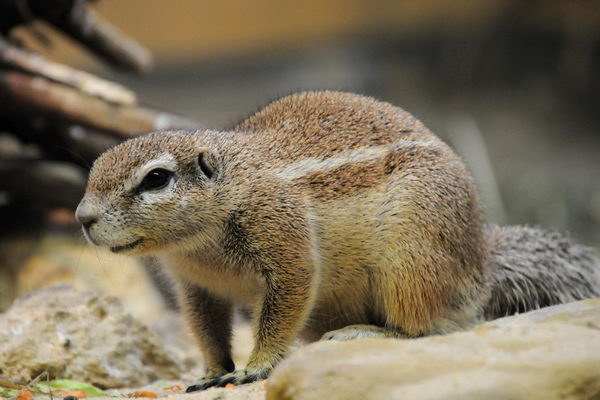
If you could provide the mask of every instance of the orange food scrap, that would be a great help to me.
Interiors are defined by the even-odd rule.
[[[127,395],[127,397],[134,398],[157,398],[157,397],[156,393],[148,391],[137,391]]]
[[[163,390],[168,391],[182,391],[185,389],[182,386],[178,385],[171,385],[173,386],[168,386],[163,388]]]
[[[234,389],[235,387],[236,386],[232,383],[229,383],[225,385],[225,389]]]
[[[31,393],[28,389],[24,388],[20,390],[16,398],[16,400],[32,400],[33,398]]]
[[[61,395],[64,397],[71,396],[76,397],[80,399],[85,398],[87,397],[85,392],[84,391],[76,390],[70,390],[62,392],[61,391]]]

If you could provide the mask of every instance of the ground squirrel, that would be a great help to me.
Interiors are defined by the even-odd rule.
[[[326,91],[296,94],[277,100],[228,131],[157,132],[129,140],[107,151],[94,163],[85,195],[76,213],[90,242],[127,255],[154,254],[162,261],[177,282],[185,315],[202,349],[207,367],[206,376],[188,390],[264,379],[285,354],[294,338],[342,340],[365,337],[412,337],[449,332],[469,327],[482,320],[565,301],[600,295],[597,263],[591,251],[556,233],[527,228],[483,226],[478,197],[473,180],[460,158],[444,143],[409,113],[388,103],[353,94]],[[235,369],[230,352],[232,309],[238,305],[254,309],[255,345],[246,369]]]

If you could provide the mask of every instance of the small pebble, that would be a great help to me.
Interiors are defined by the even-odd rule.
[[[32,398],[33,398],[31,393],[28,389],[24,388],[20,390],[16,398],[16,400],[32,400]]]

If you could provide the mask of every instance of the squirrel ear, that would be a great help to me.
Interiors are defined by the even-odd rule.
[[[210,179],[214,176],[217,169],[217,164],[216,159],[213,154],[206,150],[202,150],[199,154],[197,160],[200,171]]]

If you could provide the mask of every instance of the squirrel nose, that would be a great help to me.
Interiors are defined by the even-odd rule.
[[[76,215],[77,220],[86,228],[90,228],[93,224],[97,222],[97,218],[93,216],[89,215],[80,215],[78,216]]]
[[[92,208],[86,202],[82,201],[77,208],[75,215],[76,219],[86,228],[88,228],[92,225],[98,221],[98,219]]]

